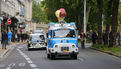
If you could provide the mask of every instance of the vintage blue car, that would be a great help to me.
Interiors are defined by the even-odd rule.
[[[74,22],[68,23],[52,23],[51,21],[50,26],[48,33],[48,45],[46,51],[47,49],[47,57],[53,59],[57,58],[55,57],[64,56],[69,56],[73,58],[73,59],[77,59],[77,56],[79,52],[78,51],[78,39],[75,23]]]

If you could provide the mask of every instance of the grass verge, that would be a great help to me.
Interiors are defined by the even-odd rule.
[[[121,46],[117,46],[110,48],[109,49],[108,45],[104,45],[94,44],[93,43],[92,48],[100,49],[98,50],[103,50],[105,52],[114,53],[116,55],[121,56]]]

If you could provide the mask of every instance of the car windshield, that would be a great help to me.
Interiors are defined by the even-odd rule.
[[[32,35],[31,38],[31,40],[44,40],[44,38],[45,40],[44,35]]]
[[[69,37],[73,37],[74,39],[75,35],[75,31],[73,30],[55,30],[53,33],[53,37],[56,38],[58,38]]]

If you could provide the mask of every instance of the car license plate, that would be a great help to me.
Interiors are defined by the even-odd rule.
[[[65,50],[64,49],[63,53],[67,53],[69,51]]]

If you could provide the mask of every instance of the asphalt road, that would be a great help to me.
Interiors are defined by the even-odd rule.
[[[11,53],[7,55],[6,58],[5,58],[1,61],[0,62],[0,69],[121,69],[121,58],[119,58],[106,54],[93,50],[89,49],[81,49],[80,47],[80,52],[78,56],[78,59],[77,60],[73,60],[69,58],[61,58],[54,60],[47,59],[46,55],[46,51],[44,50],[36,50],[28,51],[27,48],[26,44],[22,44],[24,45],[16,46],[16,47],[13,51],[9,52]]]

